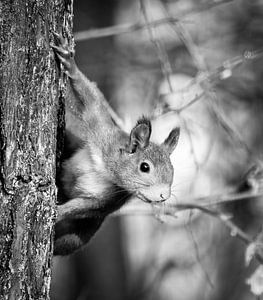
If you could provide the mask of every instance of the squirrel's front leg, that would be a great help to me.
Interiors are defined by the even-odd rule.
[[[90,82],[80,70],[77,66],[74,58],[75,52],[70,46],[67,40],[57,33],[54,33],[56,45],[51,44],[51,46],[54,50],[58,59],[64,68],[64,71],[68,76],[70,80],[71,86],[76,98],[77,103],[76,103],[80,113],[83,113],[87,103],[88,99],[90,96],[90,87],[89,89]]]
[[[51,45],[55,52],[59,60],[64,67],[65,73],[69,76],[72,89],[76,97],[78,107],[80,114],[84,112],[85,108],[90,107],[95,103],[102,106],[100,116],[103,112],[106,120],[110,116],[117,126],[122,129],[125,128],[122,121],[113,110],[105,99],[103,95],[98,88],[97,85],[90,81],[78,68],[74,59],[75,52],[71,48],[67,40],[63,38],[60,34],[54,33],[56,45]]]
[[[61,221],[65,219],[73,219],[89,217],[92,213],[94,204],[92,200],[88,198],[74,198],[63,204],[58,205],[58,215],[57,222]]]

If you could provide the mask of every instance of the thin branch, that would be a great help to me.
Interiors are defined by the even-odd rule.
[[[165,215],[169,216],[176,217],[176,213],[179,211],[196,209],[200,211],[221,221],[230,231],[231,236],[235,236],[246,244],[250,244],[254,242],[252,238],[236,225],[232,222],[229,216],[217,210],[208,208],[208,206],[212,206],[214,203],[201,204],[201,205],[193,203],[182,203],[180,204],[168,205],[164,207],[159,207],[160,215]],[[152,207],[148,205],[148,208],[144,207],[136,210],[129,210],[125,212],[125,207],[118,212],[113,215],[124,215],[131,214],[135,215],[139,214],[148,215],[154,215]],[[247,198],[254,197],[258,197],[263,196],[263,192],[257,194],[253,193],[248,193],[244,193],[233,195],[229,195],[230,201],[228,198],[228,202]],[[256,253],[255,258],[261,263],[263,263],[263,257],[260,253]],[[223,198],[220,203],[226,203],[227,201]],[[199,198],[200,199],[208,199],[209,197]],[[199,203],[197,198],[195,203]],[[157,207],[156,205],[155,212],[156,212]],[[218,205],[219,201],[215,204]]]
[[[196,95],[195,96],[195,97],[186,104],[181,107],[182,108],[176,109],[171,109],[168,111],[173,111],[178,113],[179,114],[183,111],[185,110],[201,99],[203,98],[204,94],[204,92],[201,93]]]
[[[130,23],[111,26],[99,29],[98,28],[77,32],[74,34],[74,38],[76,42],[81,41],[100,38],[129,33],[132,32],[146,29],[149,25],[153,28],[157,27],[161,25],[169,23],[178,22],[178,19],[174,17],[168,18],[170,19],[165,18],[159,19],[151,22],[147,25],[148,24],[138,22],[136,23]]]
[[[239,144],[249,155],[252,155],[252,152],[248,146],[242,138],[234,128],[234,126],[226,118],[220,110],[218,103],[218,98],[216,94],[213,90],[213,86],[209,80],[206,80],[203,86],[205,91],[208,95],[208,99],[210,107],[210,110],[215,119],[218,123],[230,137],[234,142]],[[170,23],[171,27],[175,32],[181,41],[186,47],[191,55],[196,66],[199,71],[202,75],[209,74],[207,67],[198,47],[195,44],[191,36],[187,30],[182,25],[180,21],[175,24]],[[161,2],[167,17],[170,17],[170,14],[166,6]],[[246,58],[251,56],[250,55],[246,55]],[[238,60],[237,63],[241,63]]]
[[[180,115],[179,116],[180,118],[183,123],[183,124],[185,128],[186,133],[188,137],[190,148],[190,156],[193,156],[193,162],[194,160],[195,168],[198,175],[198,171],[200,171],[200,168],[197,157],[194,147],[193,139],[186,120]]]
[[[181,13],[179,17],[162,18],[151,22],[147,25],[148,24],[142,24],[138,22],[136,23],[123,24],[112,26],[107,27],[99,29],[93,29],[77,32],[74,35],[75,41],[82,41],[86,40],[99,38],[108,37],[116,35],[124,34],[136,31],[143,30],[150,26],[154,28],[168,23],[177,23],[181,19],[187,16],[192,14],[201,12],[216,7],[220,5],[226,4],[235,1],[233,0],[224,0],[220,1],[212,1],[208,3],[202,4],[197,7],[194,7],[194,9],[187,9]]]
[[[201,208],[207,209],[209,208],[232,203],[236,201],[240,201],[249,199],[258,198],[262,197],[262,201],[263,199],[263,193],[262,189],[257,191],[251,191],[239,193],[235,193],[230,191],[224,194],[211,195],[207,196],[184,199],[184,203],[170,204],[166,204],[163,206],[159,205],[155,205],[153,210],[152,206],[139,205],[135,205],[129,204],[121,208],[121,209],[112,215],[120,215],[149,215],[154,216],[159,209],[159,215],[174,215],[177,211],[187,210],[191,208],[191,206],[196,206],[195,202],[198,203],[198,207]]]
[[[150,23],[147,14],[145,4],[145,0],[139,0],[142,13],[145,20],[150,37],[150,39],[156,49],[156,52],[161,65],[161,67],[163,74],[166,79],[167,82],[171,93],[173,92],[173,89],[170,78],[172,73],[172,68],[167,54],[165,50],[162,46],[158,39],[155,36],[154,28],[153,28],[149,25]]]
[[[148,29],[150,36],[150,38],[152,42],[156,48],[156,51],[158,55],[159,60],[160,60],[163,73],[167,81],[170,91],[171,95],[173,92],[173,86],[172,86],[170,78],[172,73],[172,68],[167,54],[165,50],[163,49],[161,44],[155,36],[154,34],[154,30],[153,28],[149,26],[149,21],[147,15],[145,4],[145,0],[140,0],[140,2],[142,13],[145,19],[145,21],[148,25]],[[194,158],[194,162],[196,166],[196,167],[198,171],[199,166],[197,160],[194,149],[191,135],[186,123],[184,119],[179,115],[178,115],[185,125],[186,130],[189,140],[190,144],[191,152]],[[171,16],[169,16],[167,11],[167,18],[171,18]],[[179,22],[176,24],[180,24]]]
[[[182,25],[180,21],[179,21],[175,23],[169,23],[170,26],[174,31],[179,38],[182,43],[183,44],[184,44],[192,57],[199,71],[205,71],[206,69],[205,63],[203,57],[200,53],[191,36],[187,30]],[[167,8],[167,4],[164,4],[163,2],[159,0],[159,2],[162,7],[167,18],[169,18],[172,16]]]
[[[173,92],[174,93],[169,93],[161,95],[162,99],[169,97],[174,94],[176,95],[181,94],[183,99],[185,93],[187,93],[194,85],[198,84],[202,86],[207,84],[205,83],[209,81],[211,85],[215,85],[219,80],[223,80],[231,76],[232,76],[233,70],[244,63],[245,63],[249,60],[254,60],[263,57],[263,48],[259,48],[259,49],[247,51],[242,55],[236,56],[223,62],[223,64],[216,68],[208,72],[203,72],[199,74],[190,82],[187,86]],[[188,108],[201,99],[202,99],[205,94],[204,90],[202,93],[195,95],[196,96],[179,109],[173,109],[169,107],[164,110],[161,114],[163,116],[172,112],[179,114],[183,111]],[[160,113],[153,118],[157,119],[160,117]]]
[[[196,259],[198,263],[200,266],[201,270],[203,273],[211,289],[213,289],[215,286],[213,282],[210,277],[210,276],[203,263],[202,260],[200,253],[198,244],[195,238],[193,230],[190,222],[186,223],[187,229],[190,235],[191,240],[192,240],[195,252]],[[190,217],[191,219],[191,216]]]
[[[255,50],[249,50],[245,51],[243,55],[238,55],[234,57],[224,61],[221,65],[209,71],[200,72],[196,77],[191,80],[189,84],[182,88],[178,90],[174,91],[174,94],[182,94],[189,91],[194,85],[198,84],[202,86],[207,82],[210,82],[210,84],[215,85],[219,81],[226,79],[232,76],[234,69],[248,61],[257,59],[263,57],[263,47]],[[166,94],[162,96],[165,97],[172,95],[170,94]]]
[[[182,209],[197,209],[221,221],[230,231],[230,235],[234,237],[236,237],[242,241],[247,245],[248,245],[254,242],[254,239],[252,238],[236,225],[232,222],[229,216],[225,215],[225,214],[215,210],[211,210],[201,206],[193,204],[182,204],[180,205]],[[263,265],[263,257],[262,253],[258,252],[255,253],[255,257],[261,265],[262,263]]]
[[[188,108],[201,99],[203,99],[201,98],[205,95],[204,94],[203,92],[195,96],[195,98],[190,101],[179,109],[178,108],[178,113],[180,113]]]
[[[206,214],[218,219],[227,227],[229,228],[232,236],[236,236],[241,239],[241,240],[247,244],[253,243],[253,239],[233,223],[230,219],[230,217],[225,214],[218,211],[209,209],[206,207],[194,204],[186,203],[188,204],[177,204],[177,209],[181,210],[194,209],[200,210]]]
[[[210,106],[210,110],[215,119],[230,137],[232,141],[236,143],[242,148],[251,156],[256,156],[253,152],[248,146],[244,140],[240,135],[234,128],[230,120],[227,120],[226,116],[220,110],[218,103],[218,98],[216,94],[212,89],[212,82],[218,79],[223,79],[232,75],[233,69],[242,64],[248,60],[253,60],[259,58],[263,56],[263,47],[254,51],[247,51],[242,55],[233,58],[224,62],[222,66],[210,73],[208,79],[204,81],[204,87],[207,87],[206,91],[211,99],[209,102]]]
[[[250,60],[254,60],[263,57],[263,48],[258,48],[260,49],[253,50],[249,50],[245,51],[242,55],[239,55],[224,61],[220,66],[210,71],[206,70],[199,73],[195,80],[191,83],[191,85],[197,83],[202,85],[207,82],[211,84],[215,84],[218,80],[223,80],[228,78],[232,76],[234,69]]]

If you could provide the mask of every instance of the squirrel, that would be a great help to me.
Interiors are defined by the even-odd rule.
[[[60,176],[61,182],[59,189],[64,198],[64,203],[58,205],[58,216],[55,227],[54,255],[69,255],[86,244],[99,228],[106,216],[119,208],[134,196],[148,203],[165,201],[170,197],[174,171],[170,160],[170,156],[178,142],[180,131],[178,127],[174,128],[162,144],[158,145],[150,141],[151,131],[151,122],[146,116],[139,119],[129,135],[117,126],[109,112],[109,105],[95,84],[90,81],[78,68],[74,59],[74,51],[70,47],[68,41],[59,34],[54,32],[55,44],[51,45],[65,73],[69,78],[74,97],[75,105],[81,118],[84,135],[78,148],[63,162]]]

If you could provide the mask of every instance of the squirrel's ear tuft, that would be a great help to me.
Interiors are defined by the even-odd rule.
[[[170,156],[172,153],[176,147],[179,139],[180,133],[180,129],[181,128],[177,127],[173,129],[163,143],[163,144],[167,150]]]
[[[130,136],[129,143],[127,147],[127,152],[131,153],[135,152],[137,148],[142,149],[146,148],[149,144],[150,137],[151,133],[151,122],[146,118],[142,118],[137,121],[137,122],[136,126],[131,130]]]

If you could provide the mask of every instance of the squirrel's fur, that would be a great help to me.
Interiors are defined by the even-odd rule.
[[[176,146],[179,135],[179,128],[173,129],[163,144],[159,145],[150,142],[151,130],[151,121],[145,117],[141,117],[129,135],[116,126],[109,113],[106,101],[94,83],[90,82],[80,71],[75,64],[74,56],[67,43],[60,35],[55,34],[57,45],[53,47],[70,80],[76,103],[76,107],[81,118],[82,130],[82,135],[77,148],[72,155],[65,160],[62,167],[61,182],[59,191],[63,199],[63,203],[58,206],[58,218],[55,229],[55,242],[54,253],[60,255],[69,254],[78,249],[87,242],[97,230],[107,215],[120,207],[133,195],[147,202],[163,201],[170,197],[173,171],[169,156]],[[69,132],[71,139],[75,135]]]

